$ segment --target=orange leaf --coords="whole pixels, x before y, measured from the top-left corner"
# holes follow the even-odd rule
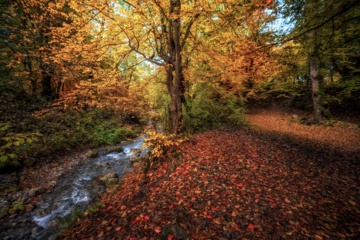
[[[121,229],[121,227],[117,227],[116,229],[115,227],[115,231],[120,231]]]
[[[110,210],[114,207],[110,206],[106,209],[109,210]]]
[[[232,222],[232,225],[235,230],[240,232],[241,230],[239,226],[234,222]]]
[[[160,233],[162,229],[160,228],[162,227],[155,227],[155,231],[156,233]]]
[[[144,215],[144,220],[149,221],[150,219],[150,218],[147,214],[145,217]]]
[[[212,221],[214,221],[214,223],[219,224],[221,224],[221,222],[220,218],[216,218]]]

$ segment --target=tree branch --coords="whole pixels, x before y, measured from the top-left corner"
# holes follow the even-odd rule
[[[292,37],[269,44],[266,46],[260,47],[263,49],[271,48],[272,47],[281,44],[281,45],[285,43],[296,39],[310,32],[311,31],[318,29],[325,25],[327,23],[333,20],[340,15],[345,13],[350,10],[357,5],[360,5],[360,2],[356,2],[356,1],[349,5],[348,5],[339,11],[334,14],[324,21],[319,24],[312,27],[306,30],[299,34]],[[252,51],[243,54],[243,56],[251,54],[255,52],[259,51],[259,48]]]
[[[200,16],[199,12],[198,15],[197,13],[191,21],[190,21],[188,25],[183,39],[181,45],[181,49],[183,48],[190,33],[191,28],[196,19]]]
[[[284,44],[283,43],[293,40],[302,36],[306,34],[311,31],[315,30],[323,26],[327,23],[334,19],[338,16],[348,11],[357,5],[359,5],[360,3],[360,2],[356,1],[355,2],[349,5],[348,5],[342,9],[338,12],[334,14],[327,19],[321,23],[315,26],[310,28],[299,34],[295,36],[280,42],[280,43]]]

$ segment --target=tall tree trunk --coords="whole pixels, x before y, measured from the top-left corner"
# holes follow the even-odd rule
[[[175,134],[181,133],[183,125],[183,120],[182,105],[185,101],[184,94],[185,90],[184,85],[184,81],[182,61],[181,50],[180,36],[181,30],[181,22],[180,17],[174,17],[169,24],[169,34],[168,45],[169,49],[168,49],[171,61],[171,65],[167,67],[167,85],[171,100],[169,106],[169,115],[170,131]],[[179,15],[181,10],[181,4],[180,0],[170,0],[170,14]]]
[[[312,85],[312,97],[314,112],[314,121],[317,123],[321,122],[321,108],[320,104],[319,83],[319,62],[316,56],[310,56],[309,62],[310,66],[310,77]]]
[[[183,121],[182,107],[184,95],[183,90],[175,86],[180,82],[176,79],[176,71],[171,70],[173,69],[171,66],[171,69],[167,70],[167,82],[171,84],[169,90],[170,95],[169,114],[169,119],[170,131],[175,134],[177,134],[181,132],[182,128],[182,119]],[[175,77],[174,75],[175,72]]]
[[[320,78],[320,62],[319,58],[320,54],[320,47],[316,30],[315,30],[307,34],[310,40],[311,40],[312,48],[311,52],[309,54],[309,68],[310,76],[311,88],[313,107],[313,119],[314,123],[320,123],[321,121],[321,115],[320,94],[319,90]]]

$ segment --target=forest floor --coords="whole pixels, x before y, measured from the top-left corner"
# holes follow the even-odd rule
[[[225,129],[209,131],[192,136],[190,140],[179,146],[182,154],[178,159],[169,159],[144,174],[141,162],[135,163],[133,170],[125,175],[121,184],[108,191],[102,198],[97,208],[87,212],[69,229],[63,234],[62,239],[233,239],[360,239],[360,183],[359,178],[360,174],[360,128],[354,124],[339,121],[333,126],[306,126],[294,121],[293,115],[302,113],[285,113],[280,111],[256,110],[249,113],[248,117],[253,126],[248,129]]]

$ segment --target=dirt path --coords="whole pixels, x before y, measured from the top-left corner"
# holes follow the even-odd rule
[[[319,145],[330,148],[334,148],[343,152],[359,152],[360,148],[360,127],[356,124],[343,121],[334,121],[331,126],[326,126],[322,125],[316,126],[317,125],[308,126],[303,124],[299,124],[302,116],[306,116],[305,113],[299,111],[289,112],[291,113],[278,109],[269,110],[263,109],[249,111],[248,118],[250,122],[264,131],[269,131],[284,135],[284,134],[304,140],[304,141],[315,142]],[[331,124],[328,120],[325,124]]]
[[[322,138],[313,138],[305,133],[318,127],[309,128],[296,125],[287,121],[287,116],[263,113],[250,114],[249,119],[261,127],[254,130],[216,130],[194,135],[191,140],[180,146],[182,153],[180,158],[169,157],[144,175],[141,164],[134,168],[134,172],[126,175],[123,183],[103,196],[99,208],[89,212],[63,235],[63,239],[226,239],[360,239],[360,223],[358,219],[360,202],[358,197],[360,192],[358,156],[354,155],[357,150],[354,143],[350,148],[353,154],[340,151],[345,145],[335,139],[330,141],[334,145],[329,145],[323,138],[332,135],[330,130],[320,128]],[[352,132],[338,130],[339,138],[345,138]],[[287,134],[273,130],[274,124],[280,131],[286,125]],[[332,146],[338,147],[339,151],[327,151]],[[319,146],[313,144],[319,141]],[[295,127],[299,128],[293,133]]]

